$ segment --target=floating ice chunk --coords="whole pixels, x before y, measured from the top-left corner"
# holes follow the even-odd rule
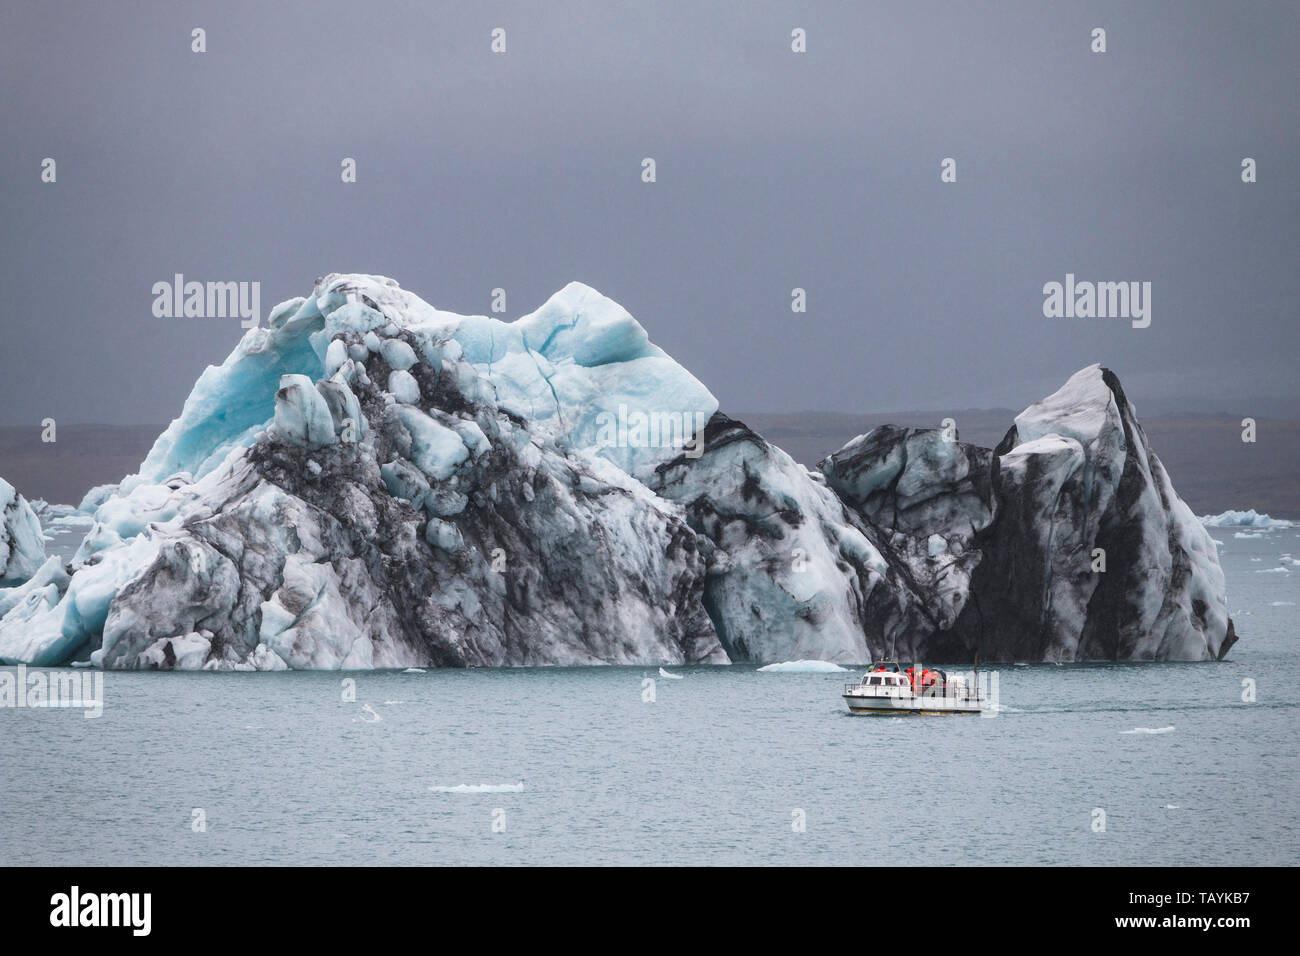
[[[1156,728],[1139,727],[1119,732],[1124,735],[1159,734],[1163,734],[1171,732],[1176,729],[1173,725]]]
[[[524,786],[523,781],[512,784],[463,784],[452,786],[432,786],[428,788],[431,792],[461,794],[504,793],[512,793],[523,792]]]
[[[1206,515],[1200,517],[1201,523],[1208,527],[1250,527],[1267,529],[1288,528],[1293,525],[1293,521],[1271,518],[1267,513],[1259,513],[1252,509],[1244,511],[1229,510],[1216,515]]]
[[[76,513],[69,515],[65,515],[53,518],[51,525],[62,528],[87,528],[93,525],[93,518],[89,515]]]
[[[1247,540],[1261,539],[1265,536],[1261,533],[1255,533],[1237,532],[1233,536],[1234,539]]]
[[[828,673],[845,672],[845,668],[831,662],[816,660],[798,660],[768,664],[757,669],[759,672],[774,673]]]
[[[665,668],[661,667],[659,669],[659,677],[667,679],[683,679],[684,675],[677,674],[669,672]]]
[[[1279,566],[1274,568],[1257,570],[1253,573],[1260,574],[1290,574],[1290,568],[1283,566]]]

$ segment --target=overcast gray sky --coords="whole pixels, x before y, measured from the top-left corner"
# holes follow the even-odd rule
[[[507,289],[510,319],[531,310],[573,278],[618,300],[733,412],[1023,406],[1094,360],[1114,367],[1138,404],[1234,411],[1261,395],[1300,409],[1300,175],[1300,5],[1293,2],[693,3],[75,3],[6,1],[0,20],[0,215],[3,298],[0,424],[164,422],[175,416],[201,369],[221,362],[242,333],[236,319],[155,319],[151,286],[182,271],[188,279],[261,281],[263,314],[331,270],[387,274],[440,308],[486,314],[494,286]],[[1044,318],[1042,286],[1070,272],[1082,279],[1151,281],[1152,324]],[[358,183],[340,182],[342,158],[358,160]],[[791,313],[790,290],[807,289],[808,313]],[[942,158],[957,159],[957,183],[940,183]],[[1240,162],[1257,159],[1258,183],[1241,183]],[[191,28],[206,29],[207,53],[191,53]],[[489,51],[492,28],[506,29],[507,53]],[[641,183],[641,159],[656,159],[658,182]],[[1106,29],[1107,53],[1090,52],[1092,28]],[[793,28],[807,30],[807,54],[790,51]],[[43,158],[56,158],[57,183],[40,182]]]

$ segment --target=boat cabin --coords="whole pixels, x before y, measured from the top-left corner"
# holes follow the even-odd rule
[[[908,678],[905,674],[888,672],[868,672],[863,678],[861,685],[867,686],[905,687],[910,685]]]

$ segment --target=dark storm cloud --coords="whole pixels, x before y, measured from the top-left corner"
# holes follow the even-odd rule
[[[1300,273],[1299,8],[1294,4],[788,3],[548,4],[301,3],[9,4],[0,31],[0,76],[6,131],[0,153],[4,302],[0,424],[64,421],[157,422],[173,417],[203,366],[221,361],[241,333],[237,320],[154,318],[151,286],[180,272],[195,280],[261,281],[263,313],[328,271],[382,272],[441,308],[486,313],[492,287],[507,289],[510,318],[531,310],[572,278],[589,283],[623,304],[730,409],[861,409],[1022,406],[1091,361],[1114,367],[1135,399],[1215,410],[1262,395],[1294,403]],[[1151,281],[1153,324],[1043,318],[1041,286],[1070,272],[1082,279]],[[1239,181],[1243,156],[1259,161],[1259,183]],[[957,159],[958,182],[939,183],[940,159]],[[488,33],[505,27],[509,52],[493,56]],[[1108,53],[1089,52],[1089,31],[1106,28]],[[807,289],[808,313],[790,312],[790,289]],[[342,158],[358,160],[358,183],[340,183]],[[206,29],[208,53],[190,53],[190,29]],[[41,159],[57,159],[58,183],[40,183]],[[656,158],[658,183],[640,182],[642,157]],[[808,53],[790,52],[792,28],[807,29]]]

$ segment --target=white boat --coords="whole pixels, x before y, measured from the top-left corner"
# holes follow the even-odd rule
[[[873,715],[897,715],[910,714],[933,715],[956,714],[980,714],[984,705],[977,691],[961,675],[949,676],[943,670],[916,667],[903,671],[893,664],[881,663],[865,673],[861,681],[844,684],[843,697],[851,713]]]

